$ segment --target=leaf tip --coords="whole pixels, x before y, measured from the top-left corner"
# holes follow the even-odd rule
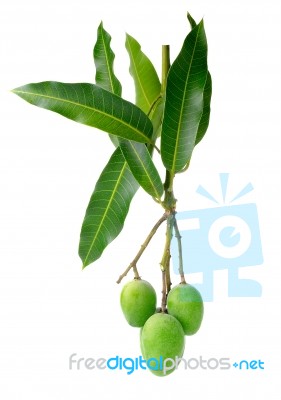
[[[20,93],[21,87],[17,87],[19,88],[16,88],[9,90],[9,92],[21,97]]]
[[[19,88],[14,88],[8,91],[12,92],[10,93],[17,93],[17,92]]]
[[[125,41],[126,47],[132,39],[132,36],[126,32],[125,33]]]
[[[197,24],[196,23],[195,21],[189,12],[187,12],[187,18],[190,24],[191,29],[195,28]]]
[[[81,270],[82,268],[82,272],[89,264],[85,261],[83,261],[82,266]]]
[[[135,45],[139,47],[140,49],[140,45],[136,39],[131,35],[126,32],[126,41],[128,41],[133,45]]]

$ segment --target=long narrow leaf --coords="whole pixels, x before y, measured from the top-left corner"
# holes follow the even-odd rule
[[[114,63],[115,55],[110,46],[111,41],[111,37],[109,33],[103,28],[103,23],[101,22],[98,28],[97,35],[97,40],[93,52],[94,59],[96,70],[96,77],[95,75],[96,84],[104,89],[109,91],[121,97],[122,91],[121,84],[114,73]]]
[[[121,231],[130,206],[131,201],[138,187],[136,181],[131,179],[131,173],[124,159],[120,148],[117,148],[111,157],[108,163],[102,172],[99,179],[96,184],[95,188],[87,208],[81,231],[79,249],[79,254],[83,262],[83,267],[85,267],[99,258],[102,254],[107,245],[115,239]]]
[[[86,83],[80,83],[74,84],[70,83],[50,82],[42,82],[22,86],[12,91],[28,102],[39,107],[51,110],[77,122],[97,128],[126,139],[147,143],[151,142],[151,137],[153,130],[152,124],[148,117],[137,107],[133,104],[95,85]]]
[[[163,185],[160,177],[147,148],[144,144],[131,141],[126,141],[120,140],[120,147],[127,162],[129,166],[131,171],[135,178],[145,191],[153,197],[160,200],[163,193]]]
[[[194,148],[199,125],[203,110],[203,94],[207,76],[207,41],[202,20],[187,36],[180,52],[170,69],[167,80],[166,99],[162,131],[161,150],[162,160],[165,166],[173,175],[177,172],[181,171],[190,160]]]
[[[103,23],[101,22],[98,28],[97,35],[97,40],[93,51],[94,61],[96,69],[96,73],[95,78],[96,84],[104,89],[117,95],[121,97],[122,91],[121,84],[114,73],[114,63],[115,55],[110,46],[111,41],[111,37],[109,33],[103,28]],[[118,137],[114,135],[108,134],[111,140],[116,148],[119,144]]]
[[[131,36],[127,34],[126,37],[126,41],[125,45],[129,55],[130,59],[130,73],[133,78],[135,86],[136,96],[136,105],[142,109],[146,113],[148,113],[152,105],[156,100],[160,94],[161,86],[158,76],[154,67],[152,63],[146,55],[142,52],[140,44]]]
[[[206,132],[209,125],[210,113],[210,107],[212,92],[212,80],[210,72],[208,71],[206,83],[204,88],[203,99],[204,106],[203,108],[203,112],[200,121],[196,138],[195,145],[197,145],[203,138]],[[189,22],[192,29],[196,27],[196,22],[188,12],[187,17]]]

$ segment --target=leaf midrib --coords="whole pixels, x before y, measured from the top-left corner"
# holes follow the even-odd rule
[[[52,96],[39,94],[31,92],[27,92],[18,90],[13,90],[14,93],[22,93],[22,94],[45,98],[62,102],[63,103],[67,103],[73,105],[96,112],[106,117],[111,118],[117,122],[121,123],[122,124],[135,132],[145,139],[146,139],[146,143],[148,143],[153,144],[153,143],[150,138],[149,138],[142,132],[138,130],[131,125],[127,123],[123,120],[119,119],[112,115],[110,115],[97,109],[91,107],[86,105],[83,105],[79,103],[65,99],[59,98]]]

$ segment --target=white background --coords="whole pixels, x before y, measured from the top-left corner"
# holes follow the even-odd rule
[[[280,174],[280,13],[278,0],[211,0],[75,1],[9,0],[0,13],[1,57],[0,226],[0,393],[5,400],[30,399],[47,400],[109,398],[120,396],[124,399],[181,396],[185,398],[231,399],[280,399]],[[242,201],[255,201],[258,207],[265,260],[263,266],[241,269],[241,275],[258,280],[263,285],[263,296],[259,298],[227,298],[227,271],[215,272],[215,302],[206,304],[204,322],[198,334],[186,340],[185,357],[230,357],[233,361],[243,359],[262,359],[265,363],[265,371],[202,371],[180,370],[163,379],[143,371],[127,376],[125,371],[69,371],[68,366],[69,354],[76,353],[81,357],[139,356],[139,331],[126,325],[119,306],[120,287],[114,282],[134,256],[147,232],[162,212],[146,195],[139,192],[134,201],[124,231],[106,251],[101,259],[81,272],[81,262],[77,254],[81,222],[94,185],[113,148],[105,134],[65,119],[58,115],[31,106],[8,91],[25,83],[49,80],[72,82],[92,82],[94,78],[92,51],[100,19],[113,37],[112,46],[116,54],[116,73],[122,82],[124,98],[134,100],[133,85],[128,72],[129,60],[123,45],[126,31],[138,39],[160,73],[161,44],[170,43],[173,60],[179,50],[187,31],[186,10],[198,21],[204,16],[209,46],[209,65],[213,78],[213,93],[211,123],[207,136],[195,151],[189,173],[179,177],[176,186],[179,210],[210,207],[209,203],[194,193],[199,183],[219,198],[218,172],[231,172],[231,192],[236,193],[250,180],[256,189]],[[140,265],[142,276],[152,282],[160,295],[159,261],[164,233],[160,231]]]

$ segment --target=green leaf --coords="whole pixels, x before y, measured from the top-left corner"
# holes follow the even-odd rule
[[[204,104],[203,108],[203,112],[200,121],[196,138],[195,144],[197,145],[203,138],[206,132],[209,125],[210,113],[211,109],[210,107],[212,92],[212,82],[211,75],[208,71],[206,83],[204,88],[203,97],[203,102]]]
[[[97,128],[126,139],[147,143],[151,143],[151,136],[153,132],[153,127],[151,122],[147,116],[137,107],[133,104],[95,85],[87,83],[78,83],[42,82],[22,86],[12,91],[28,102],[39,107],[51,110],[77,122]]]
[[[131,179],[131,173],[124,159],[120,148],[117,148],[114,152],[105,168],[102,172],[97,182],[88,206],[86,212],[81,231],[79,249],[79,254],[83,262],[83,268],[98,259],[102,254],[107,245],[115,239],[122,230],[129,208],[132,199],[138,187],[136,181]]]
[[[187,35],[182,48],[178,56],[170,68],[167,80],[166,97],[162,130],[161,151],[162,160],[166,168],[170,171],[172,175],[182,170],[190,160],[194,148],[199,125],[203,110],[203,94],[207,76],[207,43],[203,21],[202,21]]]
[[[95,75],[96,84],[104,89],[117,95],[121,97],[122,91],[121,83],[117,78],[114,73],[114,63],[115,55],[110,46],[111,41],[111,37],[109,33],[103,28],[103,23],[101,22],[98,28],[97,35],[97,40],[93,52],[94,59],[96,70],[96,77]],[[109,135],[110,138],[113,144],[117,147],[119,144],[118,138],[113,135]]]
[[[144,144],[131,141],[126,141],[120,140],[120,147],[132,173],[137,181],[148,194],[157,199],[160,200],[163,193],[163,185],[160,177],[147,148]]]
[[[135,86],[136,96],[136,105],[142,109],[146,113],[148,113],[152,105],[160,95],[161,85],[157,74],[155,69],[153,65],[147,56],[141,51],[141,47],[139,43],[131,36],[127,34],[126,37],[126,41],[125,45],[129,55],[130,59],[130,73],[133,78]]]
[[[111,41],[111,37],[109,33],[103,28],[103,23],[101,22],[98,28],[97,35],[97,40],[94,49],[93,53],[96,70],[96,84],[104,89],[109,91],[121,97],[122,91],[121,83],[117,78],[114,73],[114,63],[115,55],[110,46]]]
[[[208,71],[206,83],[204,88],[203,99],[204,104],[203,111],[200,122],[197,134],[195,143],[196,145],[201,141],[205,134],[207,130],[209,124],[210,114],[210,107],[212,92],[212,81],[210,72]],[[192,29],[196,27],[196,22],[189,13],[187,15],[190,25]]]

